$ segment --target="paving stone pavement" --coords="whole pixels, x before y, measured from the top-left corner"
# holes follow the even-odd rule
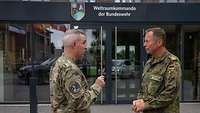
[[[102,105],[96,104],[91,106],[91,113],[134,113],[131,110],[131,105],[127,104],[116,104]],[[30,109],[29,105],[24,105],[12,104],[14,105],[8,104],[1,104],[0,107],[0,113],[30,113]],[[200,113],[200,103],[181,103],[180,109],[180,113]],[[51,113],[50,110],[50,105],[48,104],[40,104],[42,105],[38,105],[38,113]]]

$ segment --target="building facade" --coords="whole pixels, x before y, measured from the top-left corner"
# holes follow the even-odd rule
[[[23,2],[16,1],[1,1],[0,4],[0,89],[0,103],[28,103],[36,97],[38,103],[49,103],[49,89],[48,78],[49,70],[57,58],[62,52],[62,36],[66,30],[79,28],[85,32],[87,36],[87,54],[77,63],[87,78],[89,84],[93,83],[96,77],[100,74],[106,74],[106,86],[103,91],[97,102],[102,104],[107,103],[113,104],[122,103],[129,103],[136,98],[137,93],[140,86],[142,70],[145,62],[148,58],[143,48],[144,32],[147,28],[156,26],[164,28],[167,34],[167,47],[169,51],[178,56],[181,60],[183,73],[181,85],[181,102],[200,102],[200,17],[198,14],[200,7],[196,0],[119,0],[111,0],[104,2],[104,0],[62,0],[58,1],[50,0],[22,0]],[[37,86],[34,91],[31,86]],[[36,81],[36,84],[32,84],[32,81]],[[34,97],[32,93],[35,93]]]

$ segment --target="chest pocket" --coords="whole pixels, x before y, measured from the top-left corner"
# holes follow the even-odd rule
[[[150,74],[152,75],[148,75],[148,87],[147,85],[148,90],[148,94],[152,95],[156,95],[156,93],[159,93],[159,89],[160,89],[162,84],[164,84],[163,81],[163,77],[160,75],[156,75]]]

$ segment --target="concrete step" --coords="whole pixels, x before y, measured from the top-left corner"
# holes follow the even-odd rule
[[[127,104],[114,104],[104,105],[96,104],[91,106],[91,113],[134,113],[131,110],[131,105]],[[1,104],[0,107],[0,113],[30,113],[30,108],[29,104]],[[180,106],[180,113],[200,113],[200,103],[181,103]],[[50,105],[48,104],[39,104],[38,107],[38,113],[51,113],[50,110]]]

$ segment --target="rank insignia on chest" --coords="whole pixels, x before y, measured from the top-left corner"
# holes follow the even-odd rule
[[[77,82],[72,82],[69,86],[69,88],[70,92],[75,94],[76,93],[80,92],[81,88],[80,84]]]

